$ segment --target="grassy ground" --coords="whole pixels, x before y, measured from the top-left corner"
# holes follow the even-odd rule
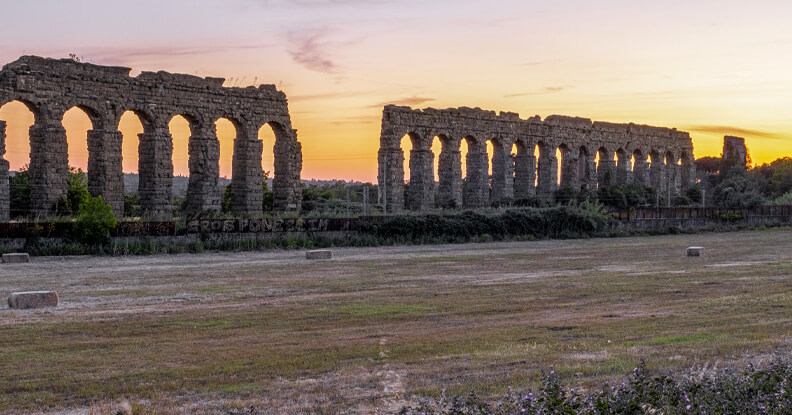
[[[650,368],[674,368],[754,359],[788,347],[792,334],[792,232],[772,231],[628,238],[404,247],[338,249],[334,261],[307,262],[302,252],[289,251],[109,258],[36,258],[30,265],[0,265],[0,296],[19,290],[50,289],[60,291],[61,307],[52,310],[18,311],[0,307],[0,413],[98,413],[127,398],[136,413],[240,413],[251,409],[263,413],[386,413],[422,396],[438,394],[444,388],[454,395],[475,389],[482,394],[502,395],[507,386],[531,385],[541,379],[541,371],[554,366],[566,384],[587,388],[624,377],[643,358]],[[686,246],[705,246],[703,258],[686,258]]]

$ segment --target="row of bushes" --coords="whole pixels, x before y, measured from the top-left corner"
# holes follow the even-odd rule
[[[421,242],[426,240],[445,239],[452,241],[465,240],[484,235],[489,235],[495,238],[522,236],[531,236],[541,238],[574,236],[595,234],[606,230],[609,219],[603,212],[601,205],[584,202],[583,204],[541,208],[511,209],[499,214],[489,215],[468,211],[459,214],[443,215],[434,214],[418,216],[407,215],[387,217],[378,221],[361,224],[359,232],[371,234],[381,238],[412,242]]]
[[[699,371],[690,370],[680,374],[650,372],[643,364],[634,370],[633,375],[617,386],[604,386],[598,390],[583,394],[572,389],[563,387],[553,371],[546,375],[539,391],[518,391],[510,389],[505,396],[497,400],[482,399],[472,392],[469,396],[426,400],[417,406],[403,408],[400,413],[404,415],[428,415],[451,414],[455,415],[546,414],[666,414],[792,414],[792,365],[788,359],[778,358],[761,369],[750,365],[746,369],[736,370],[727,368],[703,374]]]

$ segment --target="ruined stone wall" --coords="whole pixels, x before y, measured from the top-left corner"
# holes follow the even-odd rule
[[[748,162],[748,151],[745,143],[745,139],[741,137],[731,136],[725,136],[722,155],[722,159],[727,160],[738,166],[745,168]]]
[[[380,186],[380,204],[390,212],[398,212],[404,208],[405,181],[409,182],[409,210],[420,210],[449,206],[482,207],[504,200],[524,198],[533,195],[546,199],[553,198],[559,184],[577,189],[590,189],[609,184],[625,185],[637,181],[655,187],[665,198],[677,195],[694,183],[693,146],[689,134],[673,129],[632,124],[617,124],[593,121],[584,118],[553,115],[542,120],[537,116],[523,120],[515,113],[496,112],[470,108],[414,110],[408,107],[390,105],[384,108],[380,141],[378,178]],[[410,161],[410,177],[404,177],[401,139],[408,134],[413,146]],[[442,141],[442,150],[439,156],[439,183],[434,182],[434,156],[430,147],[436,136]],[[460,146],[463,139],[468,145],[466,179],[462,179]],[[486,154],[487,141],[492,142],[493,152],[491,160]],[[558,149],[563,154],[560,161],[556,155]],[[492,162],[492,175],[487,174]],[[518,150],[512,155],[514,145]]]
[[[220,117],[231,120],[237,131],[234,147],[232,182],[232,209],[239,214],[254,215],[262,211],[262,144],[258,137],[258,129],[268,123],[275,132],[273,189],[276,210],[299,210],[301,201],[300,176],[302,165],[301,147],[291,123],[285,94],[271,85],[242,88],[224,88],[222,78],[207,78],[163,72],[144,72],[136,77],[129,77],[130,68],[101,66],[64,60],[26,56],[3,67],[0,73],[0,106],[15,99],[25,103],[34,114],[35,124],[30,128],[31,156],[30,164],[32,215],[49,215],[57,199],[66,194],[68,163],[65,131],[61,123],[64,112],[75,106],[85,110],[94,125],[88,134],[89,157],[88,168],[88,186],[92,194],[103,196],[117,214],[123,213],[123,174],[121,168],[121,136],[117,126],[124,111],[134,111],[140,118],[145,131],[140,135],[139,155],[140,195],[144,215],[153,218],[166,218],[172,215],[171,187],[173,174],[172,143],[168,123],[175,115],[182,115],[190,122],[189,157],[190,178],[186,206],[188,212],[215,211],[220,210],[221,198],[218,185],[219,169],[219,145],[214,124]],[[0,180],[0,214],[8,203],[2,200],[3,184]]]

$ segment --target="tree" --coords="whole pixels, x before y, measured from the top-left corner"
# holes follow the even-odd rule
[[[111,231],[117,226],[117,221],[112,209],[108,204],[104,203],[101,196],[93,197],[88,195],[81,203],[78,209],[78,217],[72,228],[72,238],[79,242],[90,245],[106,244],[110,241]]]
[[[72,216],[78,213],[80,207],[85,200],[90,197],[87,186],[86,174],[79,168],[70,167],[68,175],[68,187],[67,194],[56,202],[55,212],[57,216]]]
[[[792,190],[792,158],[788,157],[784,157],[773,161],[770,165],[772,168],[772,175],[770,179],[770,185],[771,195],[774,197],[778,197]]]
[[[768,190],[768,181],[764,176],[755,171],[747,171],[739,166],[734,166],[721,172],[717,179],[718,183],[714,186],[712,200],[715,205],[719,207],[732,208],[752,208],[767,203],[766,195]]]
[[[722,163],[722,159],[719,157],[701,157],[703,158],[696,159],[694,163],[698,172],[713,174],[718,173],[721,169]]]

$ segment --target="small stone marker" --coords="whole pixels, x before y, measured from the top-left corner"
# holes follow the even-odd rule
[[[687,250],[687,256],[690,257],[700,257],[703,249],[702,247],[697,247],[693,246],[695,247],[688,247]]]
[[[2,254],[2,263],[29,263],[30,261],[29,254],[25,253],[9,253],[7,254]]]
[[[57,292],[53,291],[36,291],[32,292],[22,292],[12,293],[8,299],[8,304],[10,308],[17,309],[31,309],[49,307],[57,307],[59,303],[59,298]]]
[[[313,250],[315,251],[310,251],[306,252],[306,259],[311,260],[313,260],[332,259],[333,257],[332,251],[328,250]]]

